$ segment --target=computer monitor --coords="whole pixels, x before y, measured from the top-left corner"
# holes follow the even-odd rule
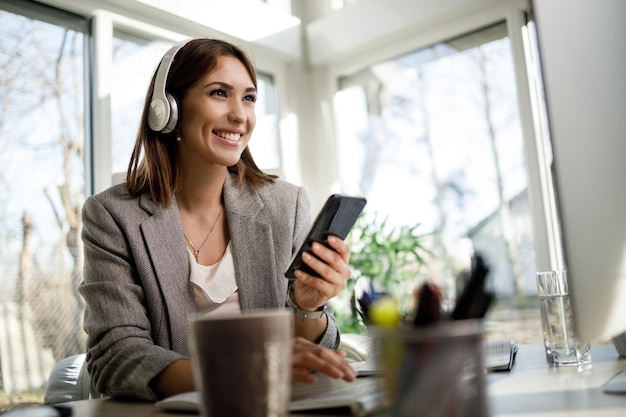
[[[542,74],[544,83],[550,135],[552,140],[556,201],[562,232],[564,253],[575,323],[579,338],[593,342],[608,339],[626,331],[626,23],[626,0],[536,0],[533,4]]]

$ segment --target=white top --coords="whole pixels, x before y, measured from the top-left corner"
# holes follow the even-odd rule
[[[190,277],[194,290],[194,295],[197,311],[201,313],[211,313],[215,312],[226,313],[241,313],[238,288],[235,276],[234,263],[231,251],[231,245],[229,241],[225,252],[221,259],[214,264],[208,266],[197,263],[192,251],[188,248],[191,272]]]

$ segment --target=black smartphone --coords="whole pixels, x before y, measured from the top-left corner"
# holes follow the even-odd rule
[[[295,253],[285,274],[286,278],[294,278],[294,270],[299,269],[314,276],[320,276],[302,261],[302,254],[306,251],[312,254],[311,249],[312,242],[319,242],[326,245],[328,236],[334,235],[344,240],[356,222],[366,203],[366,199],[362,197],[333,194],[327,200],[317,216],[305,240],[297,252]]]

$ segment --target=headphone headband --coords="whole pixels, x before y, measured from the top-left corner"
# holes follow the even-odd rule
[[[166,92],[166,84],[169,71],[176,55],[191,39],[186,39],[176,44],[167,51],[160,62],[158,67],[148,114],[148,126],[154,131],[166,134],[172,132],[175,128],[179,118],[178,105],[175,98],[170,94]]]

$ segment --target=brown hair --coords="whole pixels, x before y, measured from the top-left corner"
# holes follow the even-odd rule
[[[155,82],[156,70],[146,96],[141,122],[127,173],[127,186],[131,195],[136,196],[149,191],[154,202],[168,208],[173,195],[180,186],[181,172],[178,162],[178,151],[175,131],[167,134],[152,131],[148,126],[147,118]],[[180,105],[188,90],[198,79],[215,69],[221,56],[231,56],[238,59],[247,70],[256,88],[257,85],[256,72],[252,61],[242,49],[225,41],[213,39],[193,39],[186,44],[177,53],[169,71],[166,83],[166,91],[175,97]],[[276,176],[262,172],[257,166],[248,147],[246,147],[236,165],[228,167],[229,172],[236,173],[240,182],[245,183],[257,188],[268,182],[273,182]],[[141,160],[142,150],[145,156]]]

